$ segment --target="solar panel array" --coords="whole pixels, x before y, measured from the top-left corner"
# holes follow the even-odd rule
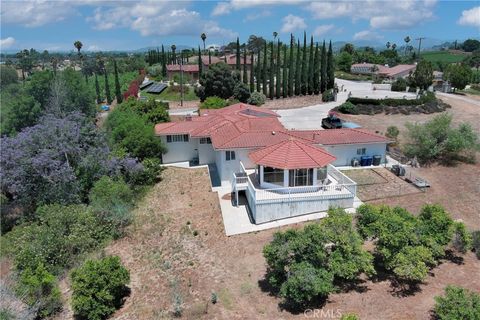
[[[149,81],[145,83],[142,83],[139,87],[141,90],[153,84],[155,82],[151,81]]]
[[[147,93],[152,93],[159,94],[164,91],[167,87],[167,85],[162,83],[154,83],[154,84],[150,86],[147,90]]]

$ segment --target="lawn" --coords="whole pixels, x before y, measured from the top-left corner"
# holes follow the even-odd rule
[[[168,87],[168,88],[164,90],[161,94],[156,94],[146,93],[147,89],[141,91],[141,96],[145,96],[149,98],[162,100],[163,101],[180,101],[181,97],[180,92],[178,92],[174,90],[172,90],[172,87]],[[195,93],[193,87],[188,87],[188,92],[185,93],[184,97],[184,101],[193,101],[198,100],[198,98]]]
[[[439,62],[444,63],[454,63],[463,61],[465,59],[466,55],[458,54],[454,54],[447,51],[432,51],[430,52],[425,52],[421,53],[421,57],[430,62],[435,63]]]

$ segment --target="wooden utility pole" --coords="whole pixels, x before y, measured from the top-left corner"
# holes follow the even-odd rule
[[[420,37],[416,39],[415,40],[419,41],[418,52],[418,61],[420,58],[420,53],[422,40],[427,39],[424,37]]]

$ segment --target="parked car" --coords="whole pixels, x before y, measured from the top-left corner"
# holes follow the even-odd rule
[[[322,127],[325,129],[337,129],[342,128],[342,121],[341,119],[337,117],[335,113],[329,113],[328,117],[322,119]]]

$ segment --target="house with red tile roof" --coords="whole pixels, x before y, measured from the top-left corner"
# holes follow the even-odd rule
[[[186,162],[205,165],[218,176],[222,186],[231,187],[236,196],[238,204],[238,192],[245,192],[252,219],[257,223],[261,223],[302,214],[327,210],[332,205],[348,208],[352,206],[356,191],[356,184],[338,170],[335,166],[349,166],[352,162],[371,161],[374,155],[378,163],[385,161],[386,146],[390,139],[364,129],[304,130],[287,130],[279,120],[279,115],[273,111],[259,107],[238,103],[222,109],[202,110],[198,117],[190,117],[183,121],[163,123],[155,125],[155,134],[164,142],[168,150],[163,156],[163,163]]]
[[[375,74],[383,78],[394,80],[400,78],[404,78],[408,76],[410,72],[414,72],[416,68],[416,64],[408,65],[402,64],[391,67],[386,66],[377,64],[363,63],[357,64],[352,64],[351,69],[351,73],[360,74],[369,74],[367,75]]]
[[[176,74],[181,75],[179,74],[183,71],[184,76],[186,76],[188,80],[189,79],[194,80],[198,80],[199,78],[199,68],[198,64],[186,64],[182,65],[178,64],[170,64],[166,66],[167,68],[167,75],[169,79],[169,80],[173,80]]]

